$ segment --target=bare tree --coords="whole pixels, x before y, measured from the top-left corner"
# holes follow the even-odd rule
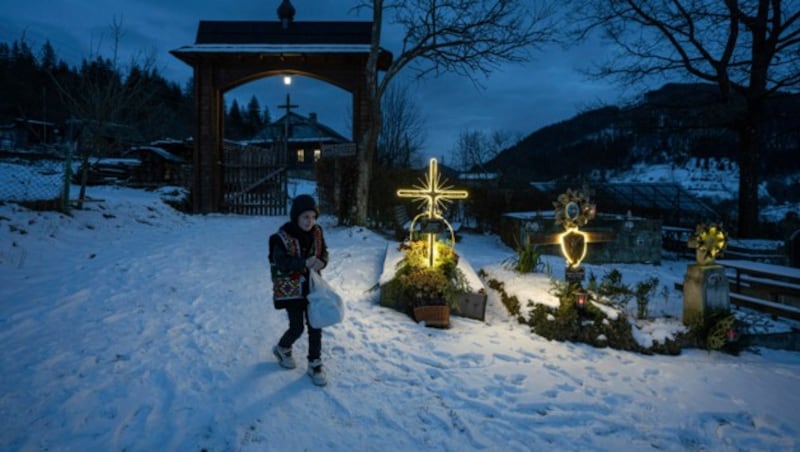
[[[619,51],[596,69],[594,75],[614,77],[624,83],[638,82],[654,76],[685,76],[716,84],[723,100],[736,113],[733,125],[739,136],[738,162],[740,169],[738,208],[738,234],[742,237],[755,237],[758,227],[758,190],[764,108],[768,99],[782,91],[800,86],[800,1],[789,0],[574,0],[575,10],[581,19],[579,34],[586,36],[598,29]]]
[[[366,95],[369,108],[370,128],[358,138],[356,200],[353,223],[366,225],[369,180],[382,121],[381,112],[381,100],[393,78],[406,67],[412,67],[417,79],[445,73],[453,73],[467,77],[480,87],[480,81],[503,63],[525,61],[531,49],[551,40],[555,33],[552,11],[546,0],[536,3],[541,7],[532,11],[526,10],[523,0],[362,0],[355,9],[372,9],[373,26],[371,48],[366,70]],[[389,14],[393,24],[403,29],[402,47],[380,79],[377,68],[385,12]]]
[[[460,132],[456,143],[456,147],[454,151],[454,155],[457,163],[461,169],[466,171],[470,170],[475,166],[475,162],[481,160],[485,141],[483,132],[478,130],[465,129]]]
[[[455,152],[456,159],[461,169],[466,170],[471,170],[484,171],[486,163],[496,157],[501,152],[507,148],[520,141],[520,134],[505,130],[499,130],[488,133],[484,131],[467,129],[460,132],[457,142]]]
[[[79,157],[81,161],[81,184],[78,208],[81,208],[85,195],[91,156],[99,157],[105,155],[126,130],[131,131],[127,124],[128,120],[141,113],[151,97],[146,88],[150,73],[154,66],[155,58],[151,56],[140,60],[133,58],[126,71],[118,61],[119,44],[123,34],[122,21],[115,18],[110,28],[112,40],[112,59],[103,59],[98,52],[92,57],[84,61],[78,77],[72,80],[63,80],[51,75],[71,115],[72,137],[79,146]]]
[[[383,121],[377,144],[377,161],[380,165],[397,168],[411,166],[417,158],[425,140],[425,119],[411,97],[408,86],[393,84],[382,98],[382,105]]]

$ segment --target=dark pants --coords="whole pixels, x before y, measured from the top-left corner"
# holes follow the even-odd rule
[[[295,341],[300,338],[304,331],[304,324],[308,324],[307,317],[307,308],[301,305],[299,306],[290,306],[286,308],[289,321],[289,328],[282,336],[278,344],[281,348],[291,348]],[[312,328],[309,323],[308,328],[309,345],[307,357],[309,361],[321,358],[321,343],[322,329]]]

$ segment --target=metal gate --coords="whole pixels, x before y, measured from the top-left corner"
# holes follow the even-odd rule
[[[229,148],[226,145],[224,175],[225,181],[224,210],[229,213],[248,215],[260,215],[275,216],[286,215],[286,208],[288,197],[287,170],[286,165],[280,157],[281,153],[276,153],[264,148],[253,146]]]

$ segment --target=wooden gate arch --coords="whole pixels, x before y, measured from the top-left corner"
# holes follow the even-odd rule
[[[279,7],[279,21],[200,21],[195,43],[170,51],[174,56],[193,67],[196,122],[195,127],[191,206],[195,213],[221,212],[224,208],[224,191],[223,96],[225,92],[243,84],[262,78],[277,75],[304,75],[332,84],[351,93],[353,117],[352,136],[359,137],[371,125],[366,93],[366,66],[370,49],[372,22],[363,21],[333,22],[296,22],[286,15],[282,15]],[[384,70],[390,65],[392,57],[388,51],[381,50],[377,68]]]

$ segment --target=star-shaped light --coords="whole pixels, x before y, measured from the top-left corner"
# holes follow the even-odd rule
[[[441,175],[438,170],[438,163],[436,159],[432,158],[429,163],[428,173],[425,181],[421,181],[422,185],[416,186],[412,189],[399,189],[396,196],[408,198],[414,198],[420,201],[425,207],[427,216],[432,219],[441,217],[441,213],[444,209],[446,203],[454,199],[464,199],[468,197],[468,192],[463,190],[452,190],[452,186],[445,185],[447,181],[442,179]]]

